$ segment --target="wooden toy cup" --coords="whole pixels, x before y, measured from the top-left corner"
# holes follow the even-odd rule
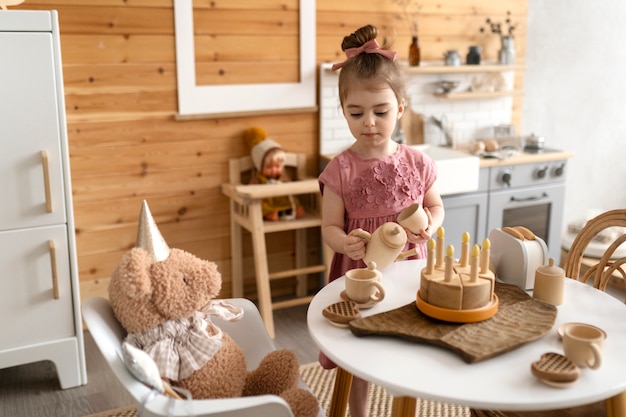
[[[374,269],[368,269],[353,269],[346,272],[345,281],[345,286],[346,296],[351,300],[359,304],[363,304],[371,302],[378,302],[385,298],[385,292],[380,280],[380,272]]]
[[[428,227],[429,221],[428,216],[425,211],[420,204],[415,203],[407,207],[398,215],[397,222],[402,226],[411,231],[412,233],[417,234]]]
[[[607,334],[602,330],[594,326],[581,323],[573,323],[565,326],[563,333],[563,347],[565,356],[581,368],[587,367],[593,369],[599,368],[602,362],[601,349]]]

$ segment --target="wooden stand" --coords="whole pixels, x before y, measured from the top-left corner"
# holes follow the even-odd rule
[[[229,163],[229,172],[230,184],[222,184],[222,191],[230,200],[232,279],[232,297],[243,297],[243,247],[242,228],[251,233],[259,309],[269,334],[274,337],[273,309],[285,308],[297,305],[309,303],[312,297],[307,294],[307,275],[326,272],[332,256],[331,251],[322,243],[321,263],[307,266],[307,254],[306,229],[321,227],[322,221],[319,206],[320,191],[317,179],[305,177],[305,154],[286,153],[285,167],[295,169],[295,181],[277,184],[262,184],[248,185],[242,184],[242,178],[252,171],[253,165],[250,157],[231,159]],[[266,235],[283,231],[295,231],[295,264],[293,268],[270,273],[266,245]],[[310,204],[304,217],[286,221],[264,221],[262,213],[262,199],[287,195],[300,196],[301,200],[307,200],[301,196],[310,197]],[[270,280],[297,277],[295,293],[295,297],[281,301],[272,301]],[[328,279],[325,273],[324,283]]]

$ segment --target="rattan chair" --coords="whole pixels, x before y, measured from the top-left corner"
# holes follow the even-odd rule
[[[585,251],[592,240],[598,233],[610,227],[626,227],[626,209],[618,209],[605,212],[587,221],[574,240],[563,264],[564,271],[567,277],[585,282],[593,275],[593,286],[604,292],[610,279],[617,271],[626,280],[626,274],[624,268],[626,257],[615,257],[616,249],[626,241],[626,234],[618,235],[595,265],[591,266],[585,273],[581,275],[581,265]],[[582,417],[601,416],[622,417],[626,416],[626,391],[615,396],[599,402],[572,408],[537,412],[511,412],[495,410],[471,410],[471,417],[542,417],[548,415],[552,417]]]
[[[242,230],[247,230],[251,235],[256,281],[256,287],[259,309],[269,334],[274,338],[273,310],[309,303],[312,298],[307,292],[307,274],[324,273],[324,283],[327,279],[327,264],[330,260],[329,251],[326,245],[322,244],[318,263],[308,262],[307,229],[317,229],[318,234],[321,230],[320,189],[316,178],[306,178],[305,154],[286,153],[285,169],[290,170],[293,181],[279,184],[259,184],[247,185],[246,179],[253,175],[253,163],[250,156],[229,160],[229,183],[221,185],[223,193],[230,198],[232,278],[232,297],[244,297],[243,257],[242,246],[243,241]],[[266,245],[266,235],[286,231],[294,231],[295,246],[293,268],[278,270],[274,268],[270,273]],[[262,218],[262,199],[287,195],[298,196],[307,211],[304,217],[285,221],[266,221]],[[278,301],[272,299],[270,282],[274,280],[296,277],[293,297]]]
[[[626,233],[618,234],[599,260],[581,275],[581,265],[584,259],[589,262],[590,258],[584,256],[587,248],[591,241],[601,232],[610,227],[626,227],[626,209],[618,209],[605,212],[587,221],[574,240],[570,248],[564,263],[564,267],[566,276],[586,282],[593,276],[593,286],[605,292],[612,276],[621,275],[622,279],[626,280],[626,256],[622,257],[616,255],[618,248],[626,242]]]

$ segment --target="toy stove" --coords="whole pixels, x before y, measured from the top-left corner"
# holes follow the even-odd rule
[[[489,186],[490,194],[488,206],[488,219],[487,230],[507,226],[511,227],[520,226],[527,227],[544,240],[548,247],[549,255],[558,263],[560,256],[560,252],[565,190],[565,184],[567,160],[559,160],[513,165],[500,165],[492,168],[489,172]],[[540,149],[523,150],[526,153],[541,154],[561,152],[557,150],[544,148]]]

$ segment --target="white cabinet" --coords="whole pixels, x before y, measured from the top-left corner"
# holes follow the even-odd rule
[[[444,205],[445,214],[443,226],[445,231],[445,239],[446,245],[451,244],[455,250],[455,256],[459,257],[461,252],[462,234],[467,231],[470,235],[470,244],[478,243],[481,246],[483,239],[487,237],[486,231],[487,225],[488,195],[488,190],[489,168],[480,168],[478,191],[445,196],[442,197]]]
[[[0,320],[0,368],[50,359],[55,365],[63,389],[87,383],[85,364],[72,206],[58,21],[56,11],[0,11],[0,145],[2,149],[0,155]]]

